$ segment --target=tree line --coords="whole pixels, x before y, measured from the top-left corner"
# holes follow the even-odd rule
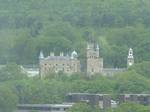
[[[66,94],[72,92],[77,93],[81,92],[82,93],[92,93],[111,94],[115,96],[116,94],[131,93],[135,94],[146,93],[150,94],[150,83],[149,72],[150,62],[141,62],[143,63],[136,64],[125,72],[117,74],[113,77],[108,77],[100,75],[102,74],[97,74],[92,77],[87,77],[87,75],[85,74],[77,74],[77,73],[70,76],[66,76],[68,75],[62,73],[54,74],[51,73],[46,75],[45,79],[39,79],[39,77],[28,78],[25,74],[21,72],[21,70],[18,65],[14,64],[8,64],[7,66],[0,70],[0,89],[1,87],[0,96],[0,107],[3,108],[9,109],[8,107],[9,105],[10,109],[9,112],[12,108],[11,107],[15,107],[15,104],[19,103],[24,104],[38,104],[36,103],[44,104],[48,103],[52,104],[59,103],[64,103]],[[10,100],[14,100],[11,103]]]

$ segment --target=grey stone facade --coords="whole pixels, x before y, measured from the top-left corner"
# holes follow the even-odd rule
[[[96,45],[93,43],[88,43],[87,48],[87,58],[86,56],[87,60],[87,69],[86,67],[87,74],[89,74],[102,73],[103,67],[103,57],[102,59],[99,55],[99,45],[98,44]]]
[[[71,55],[72,56],[64,56],[63,53],[60,53],[60,56],[55,56],[54,53],[51,53],[50,56],[46,57],[45,59],[44,56],[43,57],[41,52],[39,65],[40,67],[40,73],[41,77],[45,77],[43,76],[49,73],[54,73],[63,72],[68,74],[77,73],[75,72],[80,72],[80,62],[77,58],[77,54],[74,50]]]
[[[65,55],[62,53],[61,52],[59,56],[54,56],[56,55],[52,52],[51,51],[50,55],[45,58],[42,52],[40,53],[39,62],[40,73],[41,77],[45,77],[43,76],[49,73],[54,73],[63,72],[67,74],[72,74],[77,72],[81,72],[81,66],[79,58],[78,60],[78,55],[76,51],[73,51],[69,57],[69,55]],[[88,44],[87,42],[86,57],[86,71],[87,75],[92,75],[98,73],[100,73],[104,75],[111,76],[116,73],[121,72],[126,70],[128,68],[104,68],[103,65],[103,59],[100,55],[99,50],[99,45],[91,42],[89,42]],[[134,63],[133,51],[130,47],[129,52],[127,58],[127,67],[132,66]]]

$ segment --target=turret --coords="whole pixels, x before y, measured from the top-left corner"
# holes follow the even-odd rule
[[[64,53],[62,52],[60,52],[60,56],[64,56]]]
[[[87,58],[92,58],[93,56],[94,47],[94,43],[89,42],[88,44],[87,42]]]
[[[74,50],[71,54],[71,59],[76,59],[78,56],[77,52],[75,51]]]
[[[86,67],[86,71],[88,75],[91,75],[97,73],[101,73],[103,68],[103,60],[104,59],[100,58],[99,53],[99,45],[95,43],[97,42],[89,42],[87,45],[87,56],[86,65],[87,63]]]
[[[42,51],[40,51],[39,59],[44,59],[44,55]]]
[[[88,42],[87,45],[87,50],[93,50],[94,48],[94,43]]]
[[[87,43],[87,57],[88,59],[95,58],[99,58],[99,45],[94,43]]]
[[[99,45],[97,43],[96,48],[96,53],[98,59],[99,57]]]
[[[134,62],[133,49],[131,47],[128,52],[127,63],[128,68],[129,67],[133,65],[134,63]]]
[[[99,50],[99,45],[97,43],[96,48],[96,50]]]

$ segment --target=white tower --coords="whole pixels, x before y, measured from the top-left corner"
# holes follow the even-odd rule
[[[129,67],[133,65],[134,63],[134,61],[133,50],[134,49],[130,48],[128,53],[127,62],[127,67]]]

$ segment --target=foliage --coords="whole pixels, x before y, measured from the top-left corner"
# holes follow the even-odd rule
[[[0,63],[7,66],[0,69],[0,83],[4,86],[0,88],[0,108],[8,106],[13,108],[16,103],[17,98],[15,97],[14,92],[18,97],[19,103],[60,103],[64,101],[65,95],[69,92],[79,92],[102,93],[150,93],[150,66],[149,62],[150,54],[150,37],[149,39],[150,31],[150,0],[75,0],[0,0]],[[57,74],[49,74],[44,80],[34,79],[29,79],[22,73],[20,68],[17,64],[34,64],[38,64],[38,57],[40,50],[43,50],[45,56],[48,56],[50,51],[54,51],[57,56],[61,50],[65,53],[75,50],[79,51],[79,58],[84,64],[86,55],[85,51],[86,47],[86,42],[93,37],[100,45],[100,56],[104,57],[104,66],[118,68],[122,67],[126,68],[126,62],[128,50],[131,46],[134,51],[135,62],[138,63],[125,72],[118,74],[114,77],[104,77],[99,74],[90,78],[85,76],[87,74],[73,74],[71,77],[61,73]],[[124,104],[113,111],[118,112],[126,112],[126,108],[132,111],[143,112],[143,110],[139,110],[139,108],[133,104]],[[74,108],[80,111],[88,111],[91,109],[85,104],[80,105],[82,110],[75,106]],[[146,107],[138,106],[142,109],[149,111]],[[16,64],[5,64],[14,61]],[[0,110],[0,111],[5,112],[5,110]],[[6,98],[5,102],[3,98]],[[13,105],[11,101],[14,101]]]
[[[26,78],[26,75],[23,73],[22,73],[21,69],[18,65],[14,63],[9,63],[11,64],[7,64],[4,68],[3,66],[0,70],[0,82],[3,81],[14,80],[18,80]]]
[[[137,73],[142,75],[143,76],[147,78],[150,78],[150,68],[149,70],[150,66],[150,62],[148,61],[144,61],[144,62],[136,64],[133,64],[135,65],[130,68],[131,70],[135,70]]]
[[[85,103],[76,103],[78,104],[74,104],[69,110],[66,111],[69,112],[93,112],[92,106],[91,108],[90,105],[89,105]]]
[[[1,85],[0,90],[0,112],[13,112],[14,109],[16,109],[17,101],[17,97],[10,89],[5,86],[3,88]]]
[[[4,95],[8,95],[8,97],[12,97],[14,98],[14,102],[18,100],[18,103],[29,103],[34,104],[41,103],[45,104],[50,103],[63,103],[65,99],[66,94],[72,92],[78,93],[80,92],[85,93],[89,92],[90,93],[102,93],[111,94],[132,93],[137,93],[135,94],[142,93],[149,93],[150,91],[150,79],[146,76],[141,75],[146,73],[148,73],[143,71],[142,67],[148,64],[144,62],[139,68],[138,71],[133,65],[133,69],[131,66],[128,71],[121,73],[117,74],[113,77],[110,77],[102,76],[102,74],[95,74],[97,75],[91,77],[87,77],[86,74],[74,74],[70,76],[68,76],[65,74],[60,73],[56,74],[47,74],[47,77],[44,79],[30,78],[25,78],[21,77],[16,80],[13,79],[15,78],[8,79],[5,81],[1,82],[1,89],[0,94],[6,96]],[[17,69],[12,67],[12,63],[7,68],[10,73],[18,73]],[[12,105],[12,103],[6,102],[1,101],[1,104],[5,103],[9,105]],[[80,109],[88,109],[84,107],[85,105]],[[4,79],[5,75],[4,77],[2,74],[1,79]],[[14,96],[11,96],[15,94],[18,97],[13,97]],[[2,96],[0,100],[4,100]],[[7,91],[8,94],[3,94]],[[99,110],[95,110],[96,112]],[[116,110],[116,112],[118,111],[120,110]],[[136,66],[139,64],[135,65]],[[138,74],[141,73],[143,74]]]
[[[125,103],[120,105],[118,105],[120,106],[115,109],[110,111],[111,112],[149,112],[150,111],[150,107],[148,106],[143,106],[138,104],[130,103]]]
[[[11,0],[0,0],[0,63],[4,64],[8,62],[15,62],[19,64],[38,64],[38,57],[40,50],[43,50],[46,57],[50,51],[54,51],[58,56],[58,52],[62,51],[66,53],[68,52],[70,53],[74,49],[78,51],[80,56],[81,61],[83,62],[85,57],[85,52],[86,42],[91,37],[97,40],[101,48],[100,53],[104,58],[105,66],[112,67],[126,67],[126,62],[127,52],[130,46],[132,47],[135,53],[135,60],[138,62],[149,60],[150,54],[148,51],[150,50],[150,41],[149,37],[150,33],[150,21],[149,23],[150,15],[150,6],[149,8],[150,0],[131,0],[133,1],[115,0],[110,1],[106,0],[88,0],[84,1],[78,0],[62,0],[64,1],[56,0],[31,0],[25,1]]]
[[[129,71],[124,73],[123,73],[119,75],[118,75],[115,77],[113,78],[116,78],[116,82],[115,87],[116,92],[121,93],[149,93],[150,89],[149,83],[150,85],[149,79],[147,79],[144,77],[138,74],[134,71]]]
[[[95,76],[91,77],[87,77],[83,74],[74,74],[70,76],[68,76],[65,74],[60,74],[62,73],[56,74],[49,74],[46,78],[46,79],[41,80],[36,78],[12,81],[11,83],[7,83],[7,86],[11,87],[15,93],[16,93],[19,98],[19,103],[62,103],[65,99],[66,94],[71,92],[78,93],[96,93],[113,94],[130,93],[134,93],[138,94],[143,93],[149,93],[150,91],[150,83],[149,79],[137,73],[133,70],[130,70],[119,74],[117,74],[113,77],[100,76],[102,75],[100,74],[96,74]]]

